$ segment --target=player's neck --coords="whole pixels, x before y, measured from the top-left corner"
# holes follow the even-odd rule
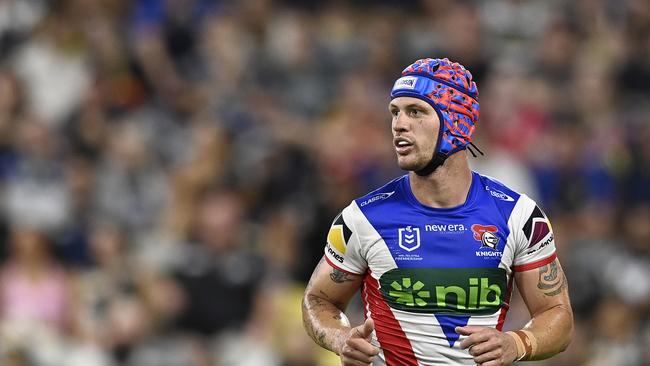
[[[472,174],[468,164],[465,152],[461,151],[450,156],[443,165],[437,168],[434,172],[427,176],[420,176],[411,171],[410,175],[410,186],[413,193],[417,200],[424,205],[436,208],[446,208],[455,207],[464,204],[466,200],[471,186],[472,178]]]

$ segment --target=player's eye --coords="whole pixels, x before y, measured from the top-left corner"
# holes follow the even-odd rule
[[[391,109],[390,112],[392,116],[396,117],[398,115],[399,111],[398,109]]]
[[[421,111],[420,111],[416,109],[412,109],[409,111],[409,115],[414,118],[421,117]]]

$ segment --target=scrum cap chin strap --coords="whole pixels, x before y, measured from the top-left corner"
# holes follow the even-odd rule
[[[440,166],[443,165],[446,160],[449,156],[439,152],[434,153],[433,157],[425,167],[414,172],[419,176],[428,176]],[[478,155],[471,149],[473,148],[481,155],[485,155],[474,143],[470,141],[466,148],[472,155],[475,159]],[[457,135],[452,134],[453,137]]]
[[[438,152],[434,153],[433,157],[425,167],[414,172],[419,176],[427,176],[434,172],[435,170],[445,162],[448,156],[442,153]]]

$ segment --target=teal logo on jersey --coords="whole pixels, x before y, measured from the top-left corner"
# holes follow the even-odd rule
[[[494,314],[502,306],[506,290],[506,271],[499,268],[396,268],[383,274],[379,280],[383,297],[391,308],[412,312],[442,314],[485,315]]]

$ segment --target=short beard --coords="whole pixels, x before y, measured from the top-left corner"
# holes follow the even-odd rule
[[[420,170],[424,168],[428,165],[431,160],[431,158],[429,158],[421,162],[420,160],[412,162],[405,162],[401,163],[398,158],[398,164],[399,168],[405,171],[410,171],[415,172]]]

